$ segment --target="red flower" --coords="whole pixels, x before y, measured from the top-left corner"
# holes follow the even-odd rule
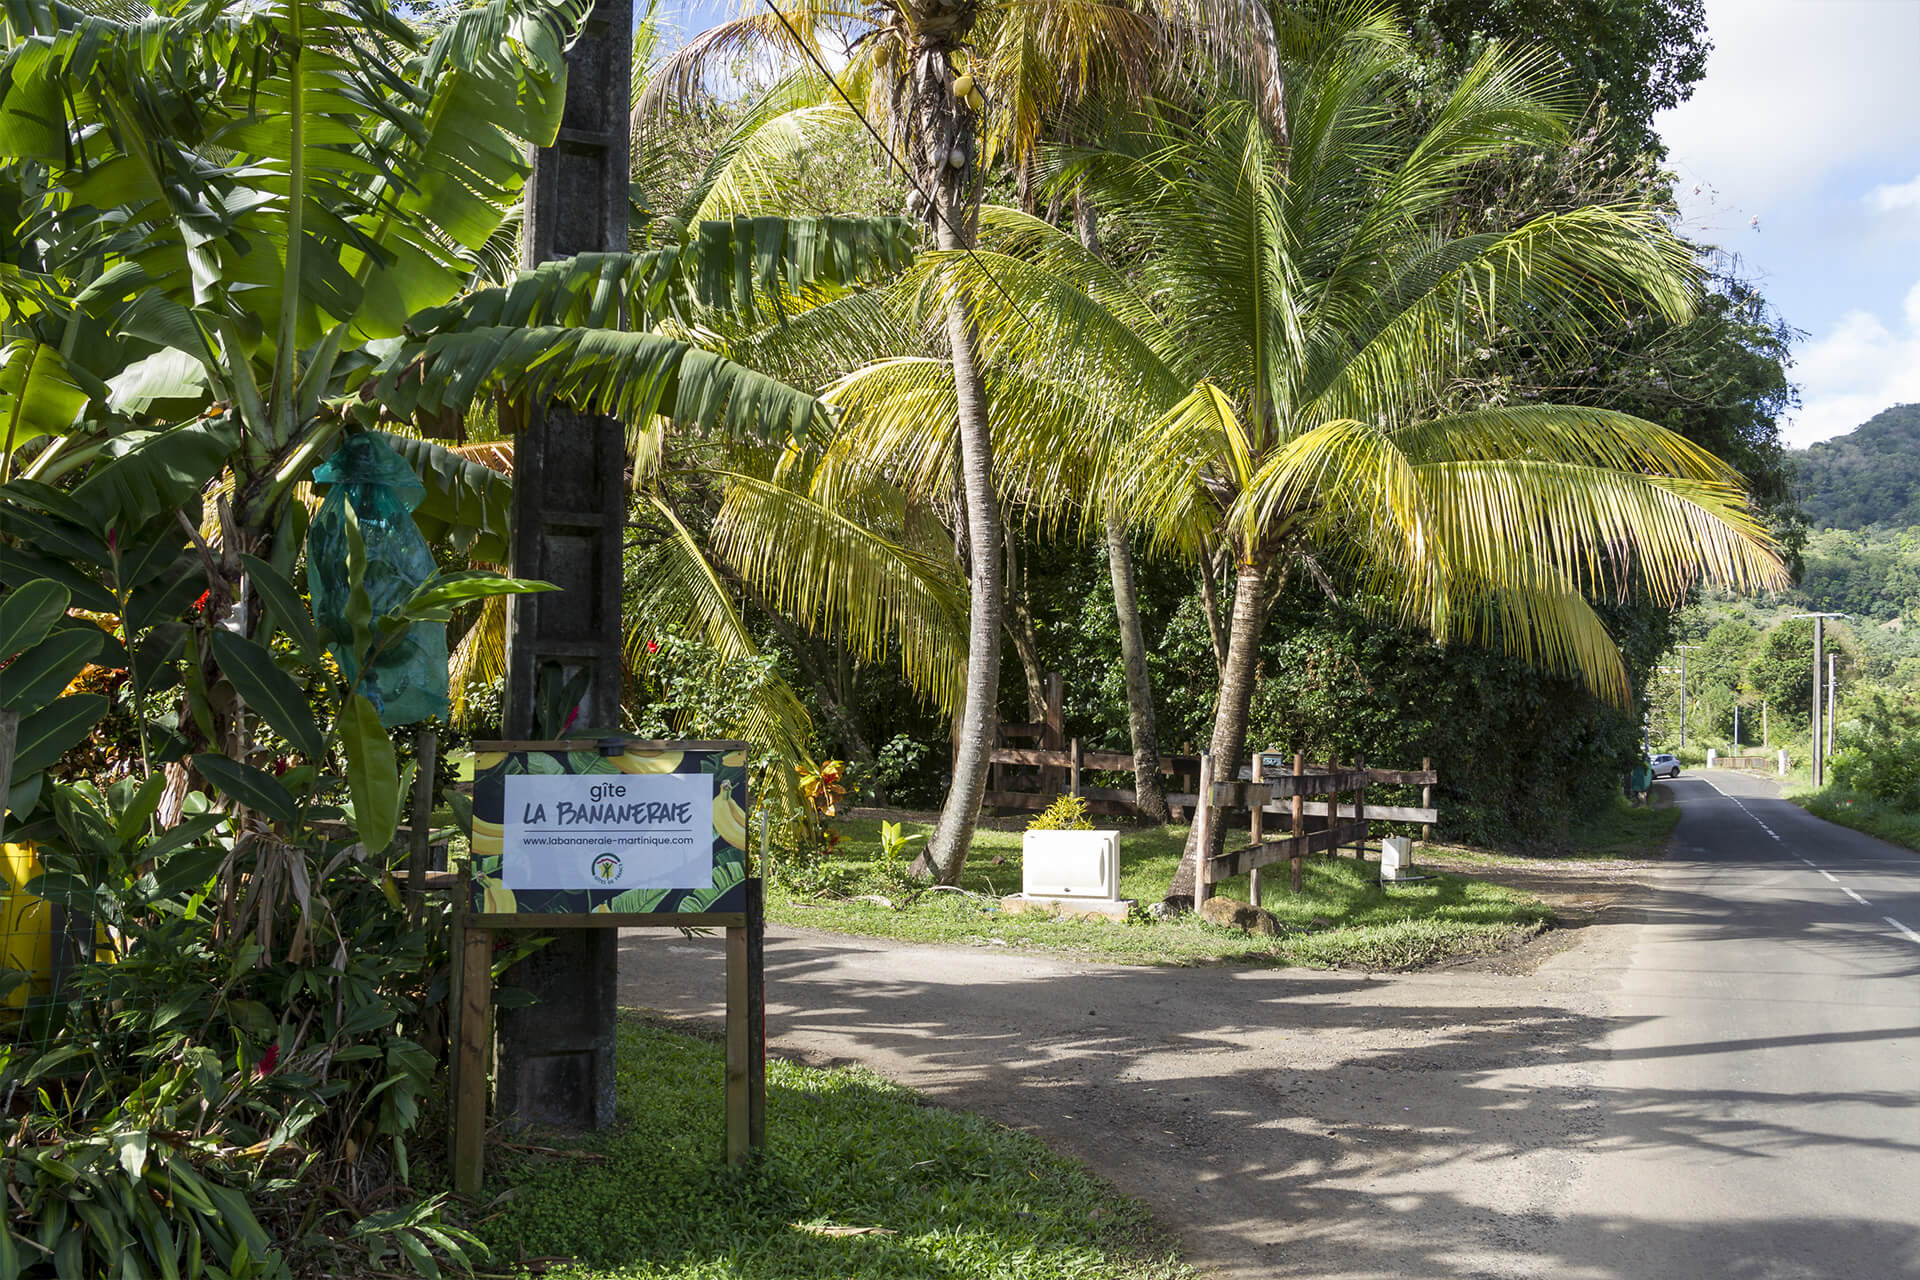
[[[198,598],[192,603],[191,608],[193,612],[198,613],[203,611],[210,597],[210,590],[202,592]]]
[[[649,640],[646,645],[646,649],[647,653],[652,654],[657,653],[659,649],[659,645],[657,641]]]
[[[276,1067],[279,1055],[279,1048],[277,1043],[269,1045],[256,1068],[256,1078],[262,1078],[271,1073]]]

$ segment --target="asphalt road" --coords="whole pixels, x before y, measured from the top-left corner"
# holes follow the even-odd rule
[[[1605,1276],[1902,1277],[1920,1275],[1920,856],[1815,818],[1755,780],[1717,772],[1668,783],[1684,807],[1665,872],[1604,994],[1611,1029],[1593,1078],[1606,1114],[1546,1238],[1551,1253]]]
[[[1758,781],[1718,774],[1663,783],[1684,807],[1671,856],[1647,895],[1601,917],[1532,973],[1459,970],[1390,976],[1243,968],[1145,969],[1077,964],[990,949],[900,946],[783,929],[769,937],[769,1032],[778,1051],[824,1062],[859,1061],[934,1098],[1036,1132],[1148,1203],[1210,1276],[1417,1278],[1564,1277],[1568,1280],[1759,1280],[1920,1277],[1920,857],[1806,816]],[[655,932],[623,937],[622,1002],[679,1017],[712,1018],[720,1005],[718,946]],[[770,1140],[779,1141],[778,1094],[770,1100]]]

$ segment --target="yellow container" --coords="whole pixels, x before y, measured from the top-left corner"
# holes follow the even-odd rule
[[[34,845],[8,843],[0,847],[0,877],[5,883],[0,889],[0,965],[29,974],[29,980],[15,987],[0,1003],[0,1008],[23,1009],[30,997],[51,994],[53,967],[52,913],[50,903],[25,892],[25,885],[43,872]]]

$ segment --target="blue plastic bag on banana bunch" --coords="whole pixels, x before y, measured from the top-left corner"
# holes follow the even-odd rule
[[[365,550],[363,584],[376,619],[397,609],[437,568],[427,543],[410,514],[426,494],[414,470],[375,432],[350,435],[333,455],[313,471],[313,482],[332,486],[310,524],[307,541],[308,581],[314,619],[340,639],[328,647],[348,685],[371,700],[386,728],[448,714],[448,652],[444,622],[419,622],[387,639],[376,651],[363,677],[355,651],[349,609],[352,588],[349,561],[348,507],[355,518]]]

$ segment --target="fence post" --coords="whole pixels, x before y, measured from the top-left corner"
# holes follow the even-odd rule
[[[1432,809],[1432,784],[1423,782],[1421,789],[1421,808],[1426,809]],[[1431,824],[1422,824],[1421,831],[1421,840],[1424,845],[1431,839]],[[1432,757],[1422,757],[1421,768],[1423,773],[1432,771]]]
[[[1364,806],[1364,799],[1367,779],[1365,771],[1365,755],[1356,756],[1356,770],[1358,774],[1358,784],[1354,791],[1354,817],[1359,826],[1355,855],[1357,860],[1364,860],[1367,841],[1367,833]]]
[[[1303,856],[1299,842],[1305,836],[1303,781],[1305,774],[1305,757],[1303,752],[1296,752],[1293,761],[1294,790],[1291,800],[1291,832],[1295,841],[1291,863],[1291,890],[1298,895],[1303,889]]]
[[[1334,837],[1339,821],[1339,808],[1338,791],[1330,789],[1336,784],[1330,775],[1324,785],[1326,789],[1322,797],[1326,804],[1327,828],[1330,839]],[[1340,768],[1337,753],[1330,753],[1328,764],[1329,775],[1337,773]],[[1330,844],[1326,854],[1329,858],[1337,860],[1339,853],[1339,846],[1337,842]]]
[[[1216,818],[1211,795],[1213,779],[1213,761],[1210,753],[1201,753],[1199,760],[1198,785],[1196,799],[1197,863],[1195,877],[1195,909],[1212,896],[1211,869],[1210,861],[1212,825]]]
[[[1046,674],[1043,684],[1045,699],[1042,738],[1038,745],[1047,750],[1058,751],[1067,747],[1064,732],[1064,682],[1060,672]],[[1061,783],[1060,770],[1056,765],[1042,769],[1042,792],[1057,794]]]
[[[1250,842],[1257,846],[1263,842],[1265,797],[1251,797]],[[1249,900],[1254,907],[1262,906],[1262,892],[1261,871],[1257,866],[1249,872]],[[1257,750],[1253,753],[1251,767],[1251,784],[1256,787],[1265,781],[1263,754]]]
[[[1081,793],[1081,778],[1083,763],[1083,748],[1081,740],[1076,737],[1070,740],[1070,760],[1069,764],[1070,784],[1070,793],[1077,798]]]

